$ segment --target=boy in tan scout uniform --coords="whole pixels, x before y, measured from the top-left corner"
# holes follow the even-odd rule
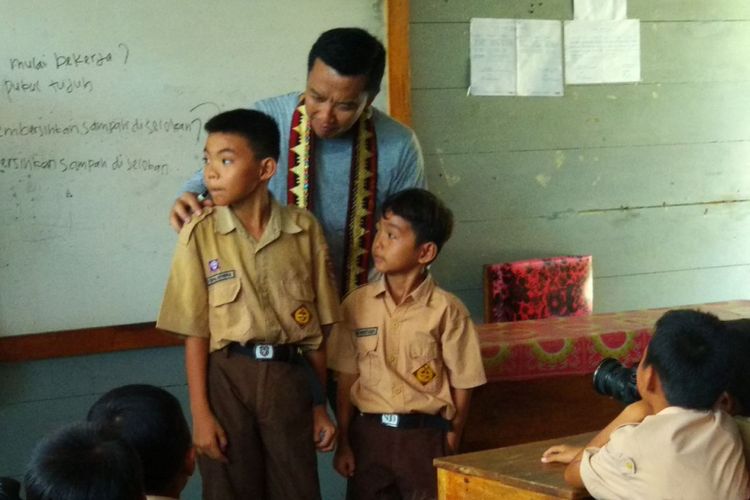
[[[337,399],[339,436],[334,465],[339,474],[350,478],[350,490],[354,499],[385,498],[435,498],[436,478],[432,463],[433,458],[457,451],[469,408],[471,389],[486,382],[477,335],[467,310],[457,298],[437,287],[427,271],[452,230],[452,214],[434,195],[422,189],[409,189],[397,193],[385,201],[373,246],[374,264],[384,278],[354,290],[343,301],[344,322],[336,325],[328,342],[329,366],[338,373]]]
[[[186,336],[185,355],[194,437],[202,479],[204,499],[319,499],[310,385],[299,357],[301,352],[314,369],[324,387],[326,367],[322,332],[339,319],[338,295],[329,275],[328,251],[320,225],[308,211],[276,204],[266,187],[276,168],[279,151],[279,131],[272,118],[256,110],[235,110],[219,114],[206,123],[207,138],[204,153],[204,181],[216,206],[182,227],[157,324],[161,328]]]
[[[732,345],[721,322],[713,315],[691,310],[674,310],[668,312],[657,321],[655,331],[637,368],[636,381],[638,391],[642,399],[629,405],[584,448],[556,445],[544,452],[542,462],[566,462],[565,479],[572,485],[585,488],[595,498],[620,499],[728,499],[745,500],[750,496],[750,483],[741,439],[735,421],[717,406],[732,381]]]

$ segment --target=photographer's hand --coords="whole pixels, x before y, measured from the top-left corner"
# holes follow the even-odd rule
[[[563,444],[555,445],[547,449],[543,454],[541,460],[544,463],[557,463],[568,464],[581,452],[582,448]]]

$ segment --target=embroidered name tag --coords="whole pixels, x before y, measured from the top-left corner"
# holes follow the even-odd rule
[[[366,328],[356,329],[355,332],[356,337],[367,337],[377,335],[378,329],[377,327],[372,327],[370,328]]]
[[[210,286],[216,283],[226,280],[235,278],[235,271],[226,271],[221,273],[211,276],[207,279],[207,285]]]

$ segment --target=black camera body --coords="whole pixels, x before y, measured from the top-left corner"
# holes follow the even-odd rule
[[[21,500],[20,493],[20,483],[14,479],[5,477],[0,477],[0,500]]]
[[[622,365],[617,359],[611,358],[605,358],[597,367],[593,375],[593,388],[600,394],[611,397],[626,405],[642,399],[637,389],[636,378],[637,365],[629,368]]]

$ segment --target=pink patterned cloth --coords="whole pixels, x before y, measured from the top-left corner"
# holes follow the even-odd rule
[[[548,258],[518,261],[487,265],[484,272],[485,288],[485,321],[490,322],[516,321],[546,318],[552,316],[578,316],[591,314],[593,307],[592,256],[564,256]]]
[[[673,308],[654,309],[600,314],[575,317],[553,317],[537,320],[483,324],[478,326],[482,355],[488,381],[524,380],[558,376],[591,374],[603,358],[613,357],[628,365],[636,363],[640,358],[650,338],[655,321],[665,312]],[[699,310],[715,314],[723,321],[750,317],[750,299],[679,307]]]

